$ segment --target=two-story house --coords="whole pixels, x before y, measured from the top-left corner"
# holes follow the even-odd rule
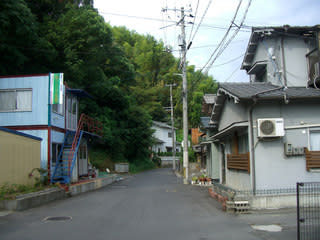
[[[320,113],[319,109],[320,99],[319,50],[320,26],[308,27],[296,27],[285,26],[281,27],[263,27],[253,28],[241,68],[248,73],[251,83],[220,83],[210,119],[211,126],[215,127],[215,132],[210,136],[211,146],[215,149],[211,158],[212,164],[219,164],[218,178],[220,183],[227,187],[243,199],[245,195],[253,208],[286,207],[295,206],[296,202],[295,193],[296,182],[320,181]]]
[[[0,77],[0,126],[22,132],[42,139],[41,146],[41,167],[48,170],[51,182],[59,182],[66,183],[77,182],[81,176],[88,176],[88,152],[87,147],[89,138],[101,134],[101,124],[98,122],[84,115],[79,116],[79,99],[83,97],[90,97],[85,91],[78,89],[72,89],[63,84],[63,74],[43,74],[39,75],[15,76],[8,76]]]
[[[174,127],[174,132],[172,135],[172,127],[169,125],[165,123],[156,121],[153,121],[152,128],[154,131],[153,138],[154,136],[155,143],[152,147],[152,151],[157,153],[164,152],[172,152],[172,140],[176,138],[175,128]],[[178,153],[180,149],[179,145],[176,145],[176,150]]]

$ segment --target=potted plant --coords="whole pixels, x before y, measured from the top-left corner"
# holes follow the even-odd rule
[[[204,185],[206,181],[206,177],[203,173],[199,178],[200,184],[203,185]]]
[[[194,185],[192,184],[197,184],[198,182],[198,177],[197,176],[193,176],[191,180],[191,184]]]

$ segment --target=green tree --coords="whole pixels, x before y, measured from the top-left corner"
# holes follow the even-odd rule
[[[13,0],[2,0],[0,3],[0,49],[1,54],[0,59],[0,75],[30,73],[39,67],[39,63],[33,61],[39,54],[39,47],[42,51],[46,53],[47,49],[43,49],[41,40],[37,33],[38,29],[35,16],[32,13],[25,2],[22,0],[11,1]]]

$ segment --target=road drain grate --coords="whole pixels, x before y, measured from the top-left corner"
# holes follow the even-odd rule
[[[47,217],[43,220],[46,221],[67,221],[72,219],[72,217],[70,216],[58,216],[54,217]]]

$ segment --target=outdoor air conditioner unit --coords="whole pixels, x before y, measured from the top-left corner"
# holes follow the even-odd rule
[[[262,138],[275,137],[280,137],[284,136],[284,123],[283,118],[270,118],[266,119],[257,119],[258,123],[258,137]]]

